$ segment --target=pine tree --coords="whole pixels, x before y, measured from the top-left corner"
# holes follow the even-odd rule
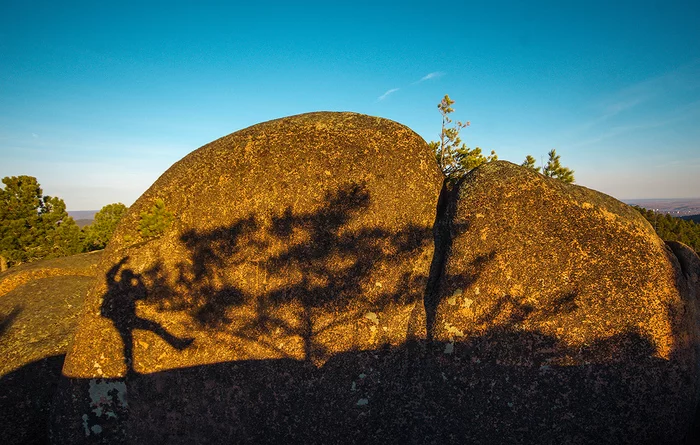
[[[161,236],[173,221],[174,217],[172,213],[167,210],[163,199],[158,198],[155,201],[149,212],[141,212],[140,216],[139,229],[141,236],[145,239]]]
[[[0,189],[0,268],[6,267],[44,258],[50,258],[74,254],[81,251],[80,230],[74,220],[67,214],[64,201],[56,197],[44,196],[41,188],[36,178],[29,176],[3,177],[4,188]]]
[[[95,214],[94,222],[89,226],[84,228],[85,236],[84,244],[87,251],[99,250],[105,248],[112,236],[119,222],[128,209],[123,203],[113,203],[105,206]]]
[[[562,180],[563,182],[570,183],[574,182],[574,171],[566,167],[561,166],[560,159],[560,155],[557,155],[555,149],[552,149],[548,154],[549,158],[547,163],[543,169],[543,174],[546,176],[556,178]]]
[[[453,123],[449,116],[455,110],[451,107],[455,102],[447,94],[438,105],[439,112],[442,116],[442,124],[440,136],[440,140],[430,142],[429,146],[434,150],[437,162],[441,170],[449,180],[455,180],[469,171],[487,162],[497,160],[497,156],[494,150],[489,156],[484,156],[479,146],[473,149],[468,148],[461,140],[459,136],[460,131],[464,128],[470,126],[470,121],[464,122],[459,121],[452,126],[448,125]]]
[[[536,161],[534,157],[530,155],[527,155],[525,161],[520,165],[536,172],[540,172],[540,168],[536,167]]]

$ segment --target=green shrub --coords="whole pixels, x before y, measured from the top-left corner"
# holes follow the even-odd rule
[[[36,177],[23,176],[3,177],[0,186],[0,271],[11,266],[42,259],[66,256],[81,252],[81,231],[73,219],[68,215],[64,201],[59,198],[44,195]]]
[[[163,199],[157,198],[154,203],[149,212],[140,212],[139,232],[143,238],[148,239],[162,236],[174,220],[173,214],[166,209]]]
[[[93,223],[83,229],[85,236],[84,245],[85,251],[92,251],[105,248],[112,236],[120,220],[126,213],[128,209],[123,203],[114,203],[105,206],[95,215]]]

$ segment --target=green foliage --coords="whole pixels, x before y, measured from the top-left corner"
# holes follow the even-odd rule
[[[105,206],[95,214],[94,222],[90,225],[84,228],[85,239],[84,240],[84,246],[86,251],[92,251],[105,248],[112,236],[119,222],[128,209],[123,203],[113,203]]]
[[[700,254],[700,225],[690,220],[673,217],[667,214],[663,214],[637,206],[633,207],[644,216],[655,229],[660,238],[666,241],[676,241],[684,243]]]
[[[520,165],[537,172],[541,172],[545,176],[559,179],[567,183],[572,183],[575,181],[574,176],[574,171],[566,167],[561,166],[560,155],[556,155],[556,150],[552,149],[548,154],[549,159],[546,165],[542,167],[537,167],[535,158],[530,155],[527,155],[525,161]]]
[[[3,177],[4,188],[0,190],[0,268],[6,267],[40,259],[71,255],[82,251],[81,232],[74,220],[67,214],[64,201],[58,197],[43,196],[41,188],[36,178],[29,176]]]
[[[446,94],[438,105],[438,109],[442,117],[442,125],[439,141],[431,141],[428,146],[434,151],[437,163],[442,171],[449,181],[454,181],[469,171],[485,163],[498,160],[496,153],[492,150],[489,155],[485,156],[479,147],[471,149],[464,144],[459,136],[461,130],[471,125],[469,121],[465,122],[458,121],[454,124],[449,115],[454,112],[452,106],[455,102]],[[561,166],[560,157],[553,148],[548,154],[550,158],[544,167],[537,167],[535,158],[529,154],[521,165],[534,171],[540,172],[546,176],[556,178],[568,183],[574,182],[574,171],[566,167]]]
[[[549,158],[547,163],[543,169],[543,174],[546,176],[556,178],[562,180],[563,182],[570,183],[574,182],[574,171],[566,167],[561,166],[560,161],[560,155],[557,155],[555,149],[552,149],[548,154]]]
[[[141,212],[141,218],[139,224],[139,231],[142,237],[146,239],[157,237],[162,235],[172,223],[174,219],[173,214],[167,211],[163,199],[158,198],[155,201],[149,212]]]
[[[469,121],[464,123],[459,121],[451,127],[452,121],[448,115],[455,111],[452,107],[454,101],[450,99],[446,94],[438,106],[439,111],[442,116],[442,126],[439,141],[433,141],[428,144],[435,152],[436,160],[443,173],[450,180],[455,180],[471,170],[487,162],[498,160],[495,151],[491,151],[490,155],[484,156],[479,146],[473,149],[468,148],[460,139],[459,134],[462,129],[470,125]]]
[[[527,155],[525,161],[521,164],[522,166],[527,168],[536,172],[540,172],[540,168],[536,166],[536,161],[534,157],[530,155]]]
[[[680,217],[685,220],[689,220],[694,222],[700,224],[700,214],[695,214],[697,215],[691,215]]]

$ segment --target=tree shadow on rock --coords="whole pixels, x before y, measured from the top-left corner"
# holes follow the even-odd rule
[[[501,329],[457,343],[452,355],[428,348],[425,356],[407,354],[409,344],[369,351],[350,351],[333,355],[321,368],[292,359],[242,360],[141,375],[130,384],[130,418],[140,419],[130,423],[129,440],[133,443],[185,443],[189,442],[228,443],[231,439],[241,443],[367,443],[371,444],[480,443],[671,443],[666,425],[658,422],[658,407],[673,403],[665,377],[670,371],[668,362],[646,354],[654,349],[644,337],[627,334],[601,341],[596,347],[617,349],[626,358],[618,363],[593,363],[575,366],[556,365],[557,361],[579,352],[559,344],[554,338],[535,332],[520,332]],[[505,344],[536,344],[541,351],[528,364],[516,358],[533,350],[504,350]],[[634,347],[637,352],[630,354],[625,347]]]
[[[446,209],[438,211],[449,218],[436,221],[435,255],[428,275],[398,267],[414,260],[433,240],[429,229],[413,226],[397,229],[356,223],[373,199],[362,184],[349,184],[328,195],[316,210],[299,212],[289,208],[275,215],[249,214],[221,228],[187,231],[179,238],[189,254],[173,267],[159,261],[141,275],[130,270],[117,281],[115,276],[126,259],[111,270],[103,314],[115,322],[125,344],[125,357],[131,361],[132,329],[150,329],[174,347],[185,342],[135,315],[135,301],[142,299],[159,310],[185,312],[197,334],[225,336],[227,346],[255,345],[270,358],[234,360],[131,376],[128,382],[128,423],[123,436],[128,443],[302,443],[433,444],[552,443],[587,444],[614,443],[673,443],[678,437],[669,418],[677,417],[673,384],[667,377],[675,372],[670,362],[656,357],[653,341],[632,329],[583,347],[569,345],[552,335],[520,328],[528,318],[545,319],[578,311],[575,290],[557,297],[551,311],[538,311],[517,296],[505,295],[480,316],[479,323],[493,325],[474,335],[455,339],[450,350],[432,338],[441,279],[469,287],[494,257],[494,252],[478,257],[464,274],[444,277],[444,263],[454,232],[468,228],[454,226]],[[382,326],[385,311],[412,304],[425,309],[428,341],[415,334],[420,318],[414,310],[401,341],[394,343]],[[359,347],[360,335],[341,326],[374,326],[375,347]],[[77,437],[86,442],[105,441],[108,435],[84,438],[82,428],[73,424],[59,430],[58,438]],[[89,383],[77,378],[67,383],[83,392]],[[279,339],[297,339],[296,349],[281,346]],[[659,406],[670,407],[668,418],[659,417]]]
[[[49,443],[48,430],[52,399],[58,385],[65,356],[57,355],[44,358],[25,365],[20,368],[0,377],[0,432],[2,432],[3,443],[8,445],[31,444],[43,445]]]
[[[414,305],[421,300],[426,275],[412,270],[410,264],[432,241],[429,229],[413,225],[397,229],[369,225],[361,222],[371,203],[370,193],[363,184],[350,183],[325,196],[323,203],[313,211],[295,212],[290,206],[278,214],[266,217],[252,213],[227,226],[204,231],[190,230],[181,235],[180,240],[189,252],[189,258],[179,263],[174,280],[159,264],[144,273],[151,283],[158,283],[148,300],[162,311],[184,310],[190,315],[194,329],[213,330],[229,336],[234,343],[253,343],[276,356],[299,358],[298,352],[276,345],[271,337],[301,340],[304,360],[323,362],[331,356],[326,337],[331,331],[357,322],[370,313],[378,318],[387,307]],[[399,336],[415,336],[422,327],[409,322],[408,332]],[[175,281],[174,287],[162,284]],[[241,312],[254,314],[240,317]]]

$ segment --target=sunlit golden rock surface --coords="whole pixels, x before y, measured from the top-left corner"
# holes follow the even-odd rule
[[[136,416],[141,395],[154,390],[153,400],[181,389],[151,385],[139,395],[138,383],[197,367],[274,361],[320,367],[338,354],[402,346],[409,339],[425,339],[425,314],[422,300],[432,257],[432,228],[442,177],[426,142],[410,129],[389,120],[352,113],[323,112],[300,115],[263,123],[231,134],[198,149],[172,166],[140,197],[120,223],[101,263],[99,274],[103,278],[90,290],[83,317],[63,370],[66,377],[94,385],[72,390],[88,400],[87,392],[111,391],[97,386],[104,379],[119,394],[125,380],[130,414]],[[150,209],[161,198],[174,220],[161,236],[146,240],[138,230],[142,214]],[[88,435],[97,434],[113,416],[107,408],[95,412],[75,408],[73,421],[82,432],[79,420],[85,414]],[[219,376],[229,388],[240,380],[243,371],[230,369]],[[159,421],[150,418],[141,425],[129,425],[129,437],[136,437],[138,429]],[[271,364],[255,374],[262,380],[267,373],[280,377]]]
[[[30,281],[45,278],[60,276],[79,276],[94,277],[96,273],[97,267],[102,251],[98,251],[88,253],[28,263],[13,267],[6,271],[0,274],[0,298],[14,289]]]
[[[682,261],[657,237],[652,227],[634,209],[601,193],[549,178],[506,162],[494,162],[473,171],[460,184],[446,208],[441,249],[445,256],[431,331],[451,361],[460,360],[501,369],[497,373],[474,372],[459,390],[467,400],[474,387],[493,385],[493,395],[465,419],[484,418],[472,431],[475,438],[501,430],[512,431],[513,419],[528,419],[520,426],[542,432],[536,425],[549,425],[549,432],[564,444],[594,441],[617,443],[677,443],[684,438],[695,410],[698,377],[697,288],[700,261],[692,250],[677,243],[673,246]],[[446,378],[463,376],[465,367],[455,361]],[[512,414],[493,417],[492,404]]]
[[[173,166],[131,208],[106,251],[63,370],[64,374],[53,408],[52,437],[55,443],[219,443],[508,444],[693,443],[689,433],[698,398],[698,288],[700,258],[683,244],[664,244],[635,210],[601,193],[556,181],[504,161],[476,168],[454,187],[444,187],[427,144],[407,128],[387,120],[349,113],[312,113],[259,124],[204,146]],[[138,224],[160,198],[173,220],[160,236],[144,239]]]

